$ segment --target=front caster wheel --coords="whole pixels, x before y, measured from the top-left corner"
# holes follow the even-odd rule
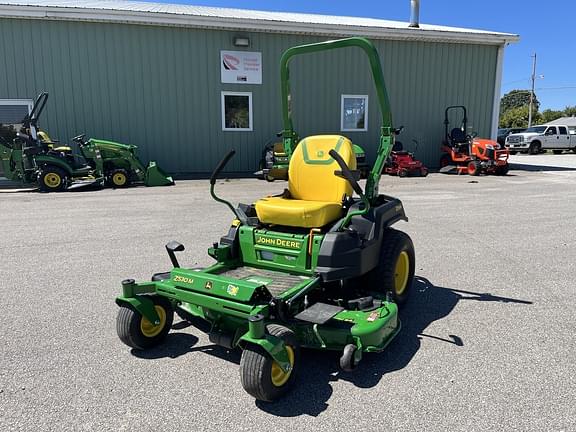
[[[278,399],[288,392],[295,379],[300,356],[300,346],[294,333],[285,327],[278,325],[271,324],[266,327],[269,334],[276,337],[280,338],[285,344],[291,368],[289,371],[284,372],[277,362],[273,360],[268,353],[258,346],[248,346],[243,350],[240,365],[240,376],[242,385],[246,391],[256,399],[264,401],[272,401]]]
[[[163,297],[155,295],[147,296],[153,301],[155,310],[159,317],[159,323],[157,324],[151,322],[137,311],[126,305],[121,306],[117,316],[117,333],[121,341],[132,348],[142,350],[154,347],[163,341],[171,328],[173,320],[173,308],[171,303]]]
[[[340,368],[347,372],[351,372],[356,368],[358,364],[355,359],[355,354],[357,350],[357,346],[353,344],[347,344],[344,348],[343,353],[340,359]]]

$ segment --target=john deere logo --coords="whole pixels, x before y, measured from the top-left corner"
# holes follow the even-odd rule
[[[303,242],[296,240],[290,240],[279,238],[275,238],[260,236],[256,236],[256,244],[263,245],[271,246],[290,249],[300,249]]]
[[[236,286],[229,284],[227,287],[227,293],[232,296],[236,296],[238,294],[239,288]]]
[[[210,290],[212,289],[213,285],[212,286],[212,281],[207,281],[205,285],[205,289]]]
[[[317,153],[317,157],[321,158],[322,157],[324,156],[324,152],[323,150],[319,150]]]

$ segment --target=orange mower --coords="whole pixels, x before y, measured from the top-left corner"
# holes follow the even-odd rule
[[[465,106],[448,106],[445,111],[445,139],[442,145],[443,154],[440,160],[440,172],[450,172],[456,169],[457,174],[468,174],[474,176],[485,174],[506,175],[509,170],[508,157],[509,159],[509,151],[498,144],[497,141],[484,138],[477,138],[474,132],[471,136],[466,133],[467,127],[467,111]],[[461,110],[463,115],[461,126],[450,129],[449,114],[450,110]]]

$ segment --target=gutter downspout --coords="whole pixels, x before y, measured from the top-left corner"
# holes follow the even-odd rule
[[[503,61],[505,44],[501,44],[498,48],[495,79],[494,86],[494,94],[493,105],[492,120],[491,131],[490,136],[492,140],[496,140],[497,136],[499,120],[500,109],[500,105],[502,82]]]

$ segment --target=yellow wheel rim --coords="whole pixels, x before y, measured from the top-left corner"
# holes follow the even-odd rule
[[[48,187],[52,188],[56,188],[60,186],[62,181],[61,176],[56,173],[50,172],[44,176],[44,182]]]
[[[286,348],[290,365],[290,371],[284,372],[278,363],[274,361],[271,368],[271,378],[273,386],[279,387],[285,384],[288,380],[292,372],[294,364],[294,352],[291,346],[286,346]]]
[[[121,186],[125,185],[127,180],[126,176],[122,173],[115,173],[112,178],[113,183],[117,186]]]
[[[163,329],[166,323],[166,313],[165,309],[161,306],[155,304],[155,309],[159,317],[159,325],[152,324],[146,317],[142,316],[140,326],[141,331],[144,336],[149,337],[154,337],[158,335]]]
[[[398,257],[395,268],[394,280],[395,288],[395,295],[402,295],[406,289],[409,275],[410,266],[410,262],[408,254],[406,251],[402,251]]]

